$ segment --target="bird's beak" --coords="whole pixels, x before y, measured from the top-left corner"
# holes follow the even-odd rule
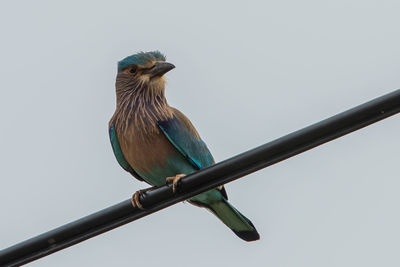
[[[162,62],[160,61],[156,63],[152,68],[145,71],[146,74],[150,74],[151,77],[155,77],[157,76],[159,77],[163,75],[174,68],[176,67],[172,64],[167,62]]]

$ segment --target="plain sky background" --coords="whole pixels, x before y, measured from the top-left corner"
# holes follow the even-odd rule
[[[0,119],[1,123],[0,154],[0,248],[4,248],[129,198],[134,191],[148,186],[135,180],[117,164],[109,143],[107,124],[115,108],[115,81],[117,61],[139,51],[161,50],[177,68],[167,74],[167,96],[169,103],[184,112],[192,121],[218,161],[277,138],[396,89],[400,88],[400,2],[382,0],[288,1],[281,1],[135,1],[2,1],[0,5]],[[207,211],[182,203],[37,261],[29,266],[206,266],[400,266],[399,161],[400,116],[390,118],[227,185],[231,202],[255,224],[261,235],[260,242],[244,243]]]

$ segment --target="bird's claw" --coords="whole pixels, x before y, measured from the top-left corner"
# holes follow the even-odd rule
[[[175,193],[177,189],[179,181],[184,177],[187,175],[185,174],[178,174],[172,177],[167,177],[166,180],[167,183],[172,182],[172,185],[173,193]]]
[[[144,208],[142,204],[140,202],[140,194],[141,194],[153,189],[153,187],[145,189],[136,191],[133,195],[131,199],[132,206],[135,208],[140,208],[138,209],[144,210]]]

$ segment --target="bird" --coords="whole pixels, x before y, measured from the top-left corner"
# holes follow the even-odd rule
[[[157,187],[172,182],[174,193],[179,184],[179,180],[196,171],[215,164],[214,158],[208,148],[191,122],[181,111],[169,105],[165,97],[166,73],[175,68],[173,64],[166,61],[166,57],[159,51],[152,51],[148,52],[140,52],[129,56],[118,62],[118,68],[115,85],[116,89],[116,109],[109,122],[109,133],[112,149],[119,165],[137,179]],[[190,198],[188,202],[199,207],[206,208],[218,218],[239,237],[246,241],[254,241],[259,239],[260,237],[253,223],[228,202],[228,196],[223,185]],[[143,209],[138,197],[144,190],[139,190],[132,197],[132,206]]]

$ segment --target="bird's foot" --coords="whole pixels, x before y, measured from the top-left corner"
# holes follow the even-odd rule
[[[131,199],[132,206],[135,208],[140,208],[138,209],[144,210],[144,208],[140,202],[140,196],[141,194],[151,190],[155,187],[150,187],[152,188],[148,188],[136,191],[133,195]]]
[[[179,181],[184,177],[187,175],[185,174],[178,174],[175,176],[171,177],[167,177],[166,180],[167,183],[172,182],[172,185],[173,193],[175,193],[177,189]]]

